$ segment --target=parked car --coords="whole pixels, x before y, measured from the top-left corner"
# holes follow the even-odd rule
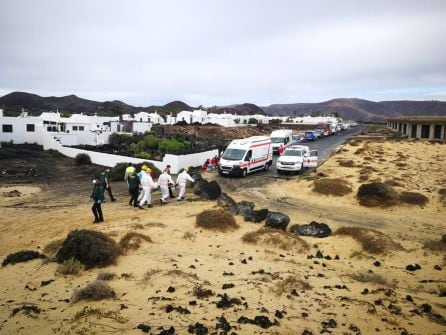
[[[285,172],[295,172],[299,173],[305,168],[313,168],[317,167],[318,156],[316,150],[310,151],[308,146],[297,145],[293,145],[286,149],[282,155],[278,159],[276,165],[276,169],[278,173]]]
[[[316,133],[314,132],[316,131],[311,130],[310,131],[306,131],[305,134],[305,139],[308,141],[317,141],[318,139],[318,137]]]
[[[305,141],[305,134],[296,134],[292,136],[292,145],[296,145],[301,143]]]
[[[318,138],[320,138],[324,137],[324,133],[323,129],[319,128],[315,128],[317,129],[314,129],[314,131]]]

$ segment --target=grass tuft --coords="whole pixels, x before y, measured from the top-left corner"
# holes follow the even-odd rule
[[[336,179],[324,178],[320,178],[314,182],[313,187],[313,191],[321,194],[328,195],[339,196],[343,196],[353,191],[345,180],[337,178]]]
[[[374,254],[383,254],[390,251],[401,251],[405,249],[398,243],[383,233],[379,231],[372,229],[357,227],[341,227],[336,231],[334,235],[346,236],[350,236],[361,244],[363,250],[369,253]]]
[[[142,241],[147,241],[145,242],[153,243],[153,242],[149,236],[140,233],[134,232],[129,232],[122,237],[119,243],[119,244],[121,248],[124,253],[128,252],[130,250],[135,250],[139,249],[140,245],[141,245]]]
[[[398,195],[396,191],[392,187],[382,183],[378,182],[373,182],[368,184],[364,184],[359,187],[357,194],[357,198],[360,204],[364,206],[371,207],[388,207],[396,205],[398,202]]]
[[[242,237],[242,241],[246,243],[260,245],[266,245],[279,248],[279,249],[292,251],[303,252],[309,250],[309,246],[307,242],[294,234],[276,229],[262,228],[256,231],[247,233]]]
[[[3,267],[9,264],[13,264],[12,265],[23,262],[27,262],[31,260],[38,259],[45,259],[46,257],[45,255],[33,250],[24,250],[10,254],[3,260],[2,265]]]
[[[234,230],[239,228],[232,214],[225,210],[207,210],[197,215],[196,220],[196,226],[201,228],[219,231],[226,232],[224,231]]]
[[[86,286],[75,291],[73,295],[72,301],[75,302],[82,300],[93,301],[97,301],[107,299],[111,299],[116,298],[116,294],[114,290],[105,282],[100,280],[95,281],[90,283],[86,285]]]
[[[349,275],[350,277],[356,281],[361,282],[373,283],[386,286],[391,286],[387,280],[382,276],[378,274],[372,273],[362,272],[358,272],[360,273],[354,273]]]
[[[288,276],[287,278],[276,283],[276,284],[272,289],[272,290],[275,294],[280,296],[281,295],[285,293],[288,294],[293,290],[303,291],[304,290],[311,290],[312,286],[305,280],[301,278],[294,276]]]
[[[413,205],[425,206],[429,201],[429,198],[424,195],[420,193],[414,192],[401,192],[400,196],[399,197],[400,202],[401,202]]]
[[[43,252],[48,255],[53,256],[55,256],[62,245],[62,244],[64,240],[62,239],[56,239],[58,240],[53,240],[48,243],[43,249]]]
[[[63,261],[60,265],[59,263],[56,269],[56,273],[62,275],[76,275],[80,273],[82,271],[84,267],[81,262],[73,258]]]

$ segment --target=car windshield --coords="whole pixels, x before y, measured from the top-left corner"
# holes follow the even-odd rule
[[[233,149],[227,148],[229,149],[226,149],[222,156],[223,159],[229,160],[233,160],[237,161],[238,160],[242,160],[246,152],[245,150],[239,149]]]
[[[281,155],[284,156],[289,156],[300,157],[302,156],[302,152],[299,150],[285,150],[285,152]]]
[[[272,143],[284,143],[285,141],[286,140],[282,137],[271,137],[270,139]]]
[[[313,133],[313,131],[308,131],[304,134],[308,135],[312,135]]]

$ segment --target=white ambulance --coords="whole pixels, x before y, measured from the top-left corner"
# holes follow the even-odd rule
[[[279,153],[279,149],[282,144],[285,148],[292,144],[292,134],[293,134],[291,129],[282,129],[278,130],[274,130],[271,134],[270,137],[272,143],[273,153]]]
[[[318,160],[318,155],[316,150],[310,150],[308,146],[294,145],[287,148],[284,152],[278,159],[276,165],[276,169],[278,173],[285,172],[295,172],[300,173],[305,168],[316,168]]]
[[[256,171],[263,170],[267,171],[273,162],[272,157],[272,146],[269,137],[263,136],[254,136],[249,138],[233,140],[228,146],[222,155],[219,163],[218,170],[219,174],[223,176],[232,176],[236,175],[244,177],[249,173]]]

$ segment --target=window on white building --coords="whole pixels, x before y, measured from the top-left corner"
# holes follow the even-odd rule
[[[78,131],[78,126],[72,126],[72,130],[74,131]]]
[[[12,133],[13,131],[13,125],[5,124],[3,124],[2,127],[2,132],[5,133]]]
[[[34,132],[35,130],[35,125],[33,124],[27,124],[26,127],[27,132]]]
[[[79,131],[84,131],[84,126],[79,126]]]

